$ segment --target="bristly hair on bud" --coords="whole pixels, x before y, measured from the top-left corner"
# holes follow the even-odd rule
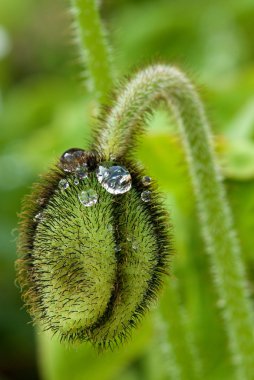
[[[100,349],[111,347],[121,342],[129,335],[130,331],[156,298],[164,276],[169,272],[169,260],[171,245],[169,219],[164,209],[154,180],[147,176],[139,165],[129,160],[114,161],[108,160],[97,152],[87,152],[81,149],[75,148],[64,153],[55,167],[35,185],[31,195],[26,197],[21,215],[19,245],[18,243],[19,258],[17,262],[18,279],[21,287],[24,301],[35,322],[39,323],[44,330],[49,330],[63,341],[67,341],[71,343],[89,341]]]

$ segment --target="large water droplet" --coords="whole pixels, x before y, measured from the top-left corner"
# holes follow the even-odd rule
[[[78,197],[80,201],[84,206],[88,207],[92,206],[97,203],[98,199],[98,194],[92,189],[88,189],[90,190],[82,191],[78,196]]]
[[[130,190],[132,185],[131,175],[130,174],[126,168],[119,166],[112,166],[108,168],[102,167],[104,166],[99,166],[99,167],[96,174],[98,180],[101,184],[109,193],[114,194],[122,194]]]
[[[59,182],[58,186],[61,190],[65,190],[69,187],[69,183],[68,180],[64,179],[61,179]]]
[[[109,176],[109,172],[108,169],[100,165],[97,170],[96,173],[97,178],[100,183],[101,183]]]
[[[141,197],[142,201],[146,202],[150,202],[151,200],[151,192],[149,191],[144,191],[141,193]]]
[[[142,184],[145,186],[149,186],[151,183],[151,177],[147,176],[143,176],[145,177],[142,177]]]
[[[63,153],[63,154],[60,159],[60,167],[66,172],[76,172],[78,168],[83,167],[86,162],[87,158],[87,154],[84,150],[77,148],[72,148]]]

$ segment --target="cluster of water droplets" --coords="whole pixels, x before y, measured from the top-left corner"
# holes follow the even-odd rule
[[[144,190],[141,194],[141,198],[143,202],[147,203],[151,201],[151,191],[149,190]],[[142,184],[146,187],[147,187],[151,184],[152,180],[151,177],[148,176],[144,176],[142,179]]]
[[[127,240],[131,246],[134,251],[137,251],[139,249],[139,245],[137,240],[132,236],[127,236]]]
[[[63,153],[63,155],[61,156],[59,165],[62,170],[67,173],[72,175],[72,183],[77,187],[80,183],[80,182],[88,178],[89,171],[87,163],[87,153],[82,149],[76,148],[72,148]],[[92,206],[97,203],[98,199],[98,195],[93,189],[89,189],[85,191],[81,191],[78,195],[79,200],[81,204],[87,207]],[[66,190],[70,185],[70,180],[65,179],[61,179],[58,185],[61,190]]]
[[[89,158],[89,154],[81,149],[73,148],[63,153],[60,159],[59,166],[64,172],[68,173],[67,178],[63,178],[59,180],[58,185],[59,190],[63,192],[67,190],[71,185],[78,186],[82,181],[87,179],[89,175],[89,168],[87,162]],[[96,176],[98,181],[107,192],[114,195],[123,194],[129,191],[132,186],[132,180],[130,172],[125,167],[118,165],[109,166],[108,164],[100,164],[96,170]],[[98,194],[93,188],[78,192],[78,197],[79,201],[83,206],[88,207],[94,206],[98,202],[99,198]],[[145,189],[141,193],[140,197],[143,202],[147,203],[151,201],[151,191],[148,190],[152,180],[149,176],[143,176],[141,182]],[[39,211],[33,218],[34,222],[38,223],[42,221],[44,216],[42,211]],[[134,251],[138,249],[137,243],[133,240],[128,239]],[[41,206],[44,206],[46,199],[44,198],[39,198],[36,203]],[[109,224],[107,227],[110,232],[114,230],[113,225]],[[122,247],[118,246],[116,248],[116,252],[120,252]],[[93,171],[96,166],[94,166]]]
[[[128,170],[124,166],[115,165],[109,166],[100,164],[96,170],[96,176],[98,181],[107,192],[114,195],[123,194],[129,191],[132,186],[132,179]],[[64,172],[74,175],[71,182],[77,187],[81,181],[87,179],[89,174],[88,164],[87,166],[88,153],[81,149],[73,148],[65,152],[61,156],[59,165]],[[98,201],[98,195],[95,190],[91,189],[87,189],[89,190],[81,191],[78,195],[79,200],[84,206],[89,207],[95,205]],[[58,186],[60,190],[65,191],[70,185],[70,179],[63,178],[59,182]],[[151,198],[151,191],[145,189],[141,194],[141,198],[143,202],[150,202]],[[142,179],[142,183],[144,187],[148,187],[151,183],[151,178],[145,175]]]

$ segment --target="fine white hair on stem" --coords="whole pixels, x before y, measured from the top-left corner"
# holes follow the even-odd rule
[[[106,118],[104,126],[98,133],[96,149],[104,154],[106,159],[131,155],[137,139],[143,134],[146,113],[151,111],[158,101],[164,101],[175,117],[180,133],[185,151],[198,208],[199,217],[207,252],[209,252],[212,271],[219,298],[223,303],[222,312],[228,337],[233,362],[239,379],[252,379],[254,372],[254,363],[253,359],[254,347],[254,338],[253,317],[246,284],[246,276],[239,243],[234,230],[231,212],[226,196],[219,168],[215,157],[210,130],[203,106],[192,84],[184,74],[174,67],[166,65],[153,65],[137,73],[124,87],[117,98],[115,104]]]
[[[92,0],[71,0],[72,7],[71,11],[73,15],[76,34],[82,60],[84,63],[87,80],[86,82],[88,90],[94,93],[97,99],[101,101],[105,101],[112,85],[112,79],[111,60],[110,49],[106,40],[106,33],[101,21],[99,13],[99,2]]]

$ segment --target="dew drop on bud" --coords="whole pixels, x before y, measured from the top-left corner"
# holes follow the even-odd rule
[[[110,157],[109,157],[111,161],[115,161],[116,160],[116,156],[114,154],[110,154]]]
[[[78,168],[83,166],[87,159],[87,155],[85,151],[81,149],[77,148],[73,148],[64,152],[60,159],[60,161],[59,166],[66,172],[76,172]]]
[[[78,196],[78,197],[82,205],[83,205],[86,207],[90,207],[96,204],[98,200],[98,194],[92,189],[88,189],[90,190],[82,191]]]
[[[151,192],[149,191],[144,191],[141,193],[141,197],[142,201],[146,202],[150,202],[151,200]]]
[[[38,198],[36,201],[36,203],[40,205],[40,206],[44,205],[44,204],[46,200],[45,198]]]
[[[132,181],[131,176],[127,169],[123,167],[119,166],[112,166],[108,168],[102,167],[104,166],[99,166],[99,167],[96,174],[98,180],[105,189],[110,193],[115,195],[118,194],[122,194],[130,190],[132,185]]]
[[[96,172],[96,175],[99,182],[101,183],[106,180],[109,175],[109,173],[108,169],[102,166],[99,166]]]
[[[134,239],[132,243],[132,246],[133,250],[137,250],[138,248],[138,244],[136,240]]]
[[[149,186],[151,183],[151,177],[147,176],[143,176],[145,177],[142,177],[142,184],[145,186]]]
[[[42,220],[43,215],[40,211],[39,213],[37,213],[33,219],[34,222],[40,222],[38,221]]]
[[[85,163],[84,166],[81,166],[77,167],[75,173],[78,178],[78,179],[82,180],[88,177],[88,169]]]
[[[112,230],[114,229],[112,224],[108,224],[107,226],[107,230],[110,232],[114,231]]]
[[[61,179],[59,182],[58,187],[62,190],[66,190],[69,186],[69,182],[65,179]]]

